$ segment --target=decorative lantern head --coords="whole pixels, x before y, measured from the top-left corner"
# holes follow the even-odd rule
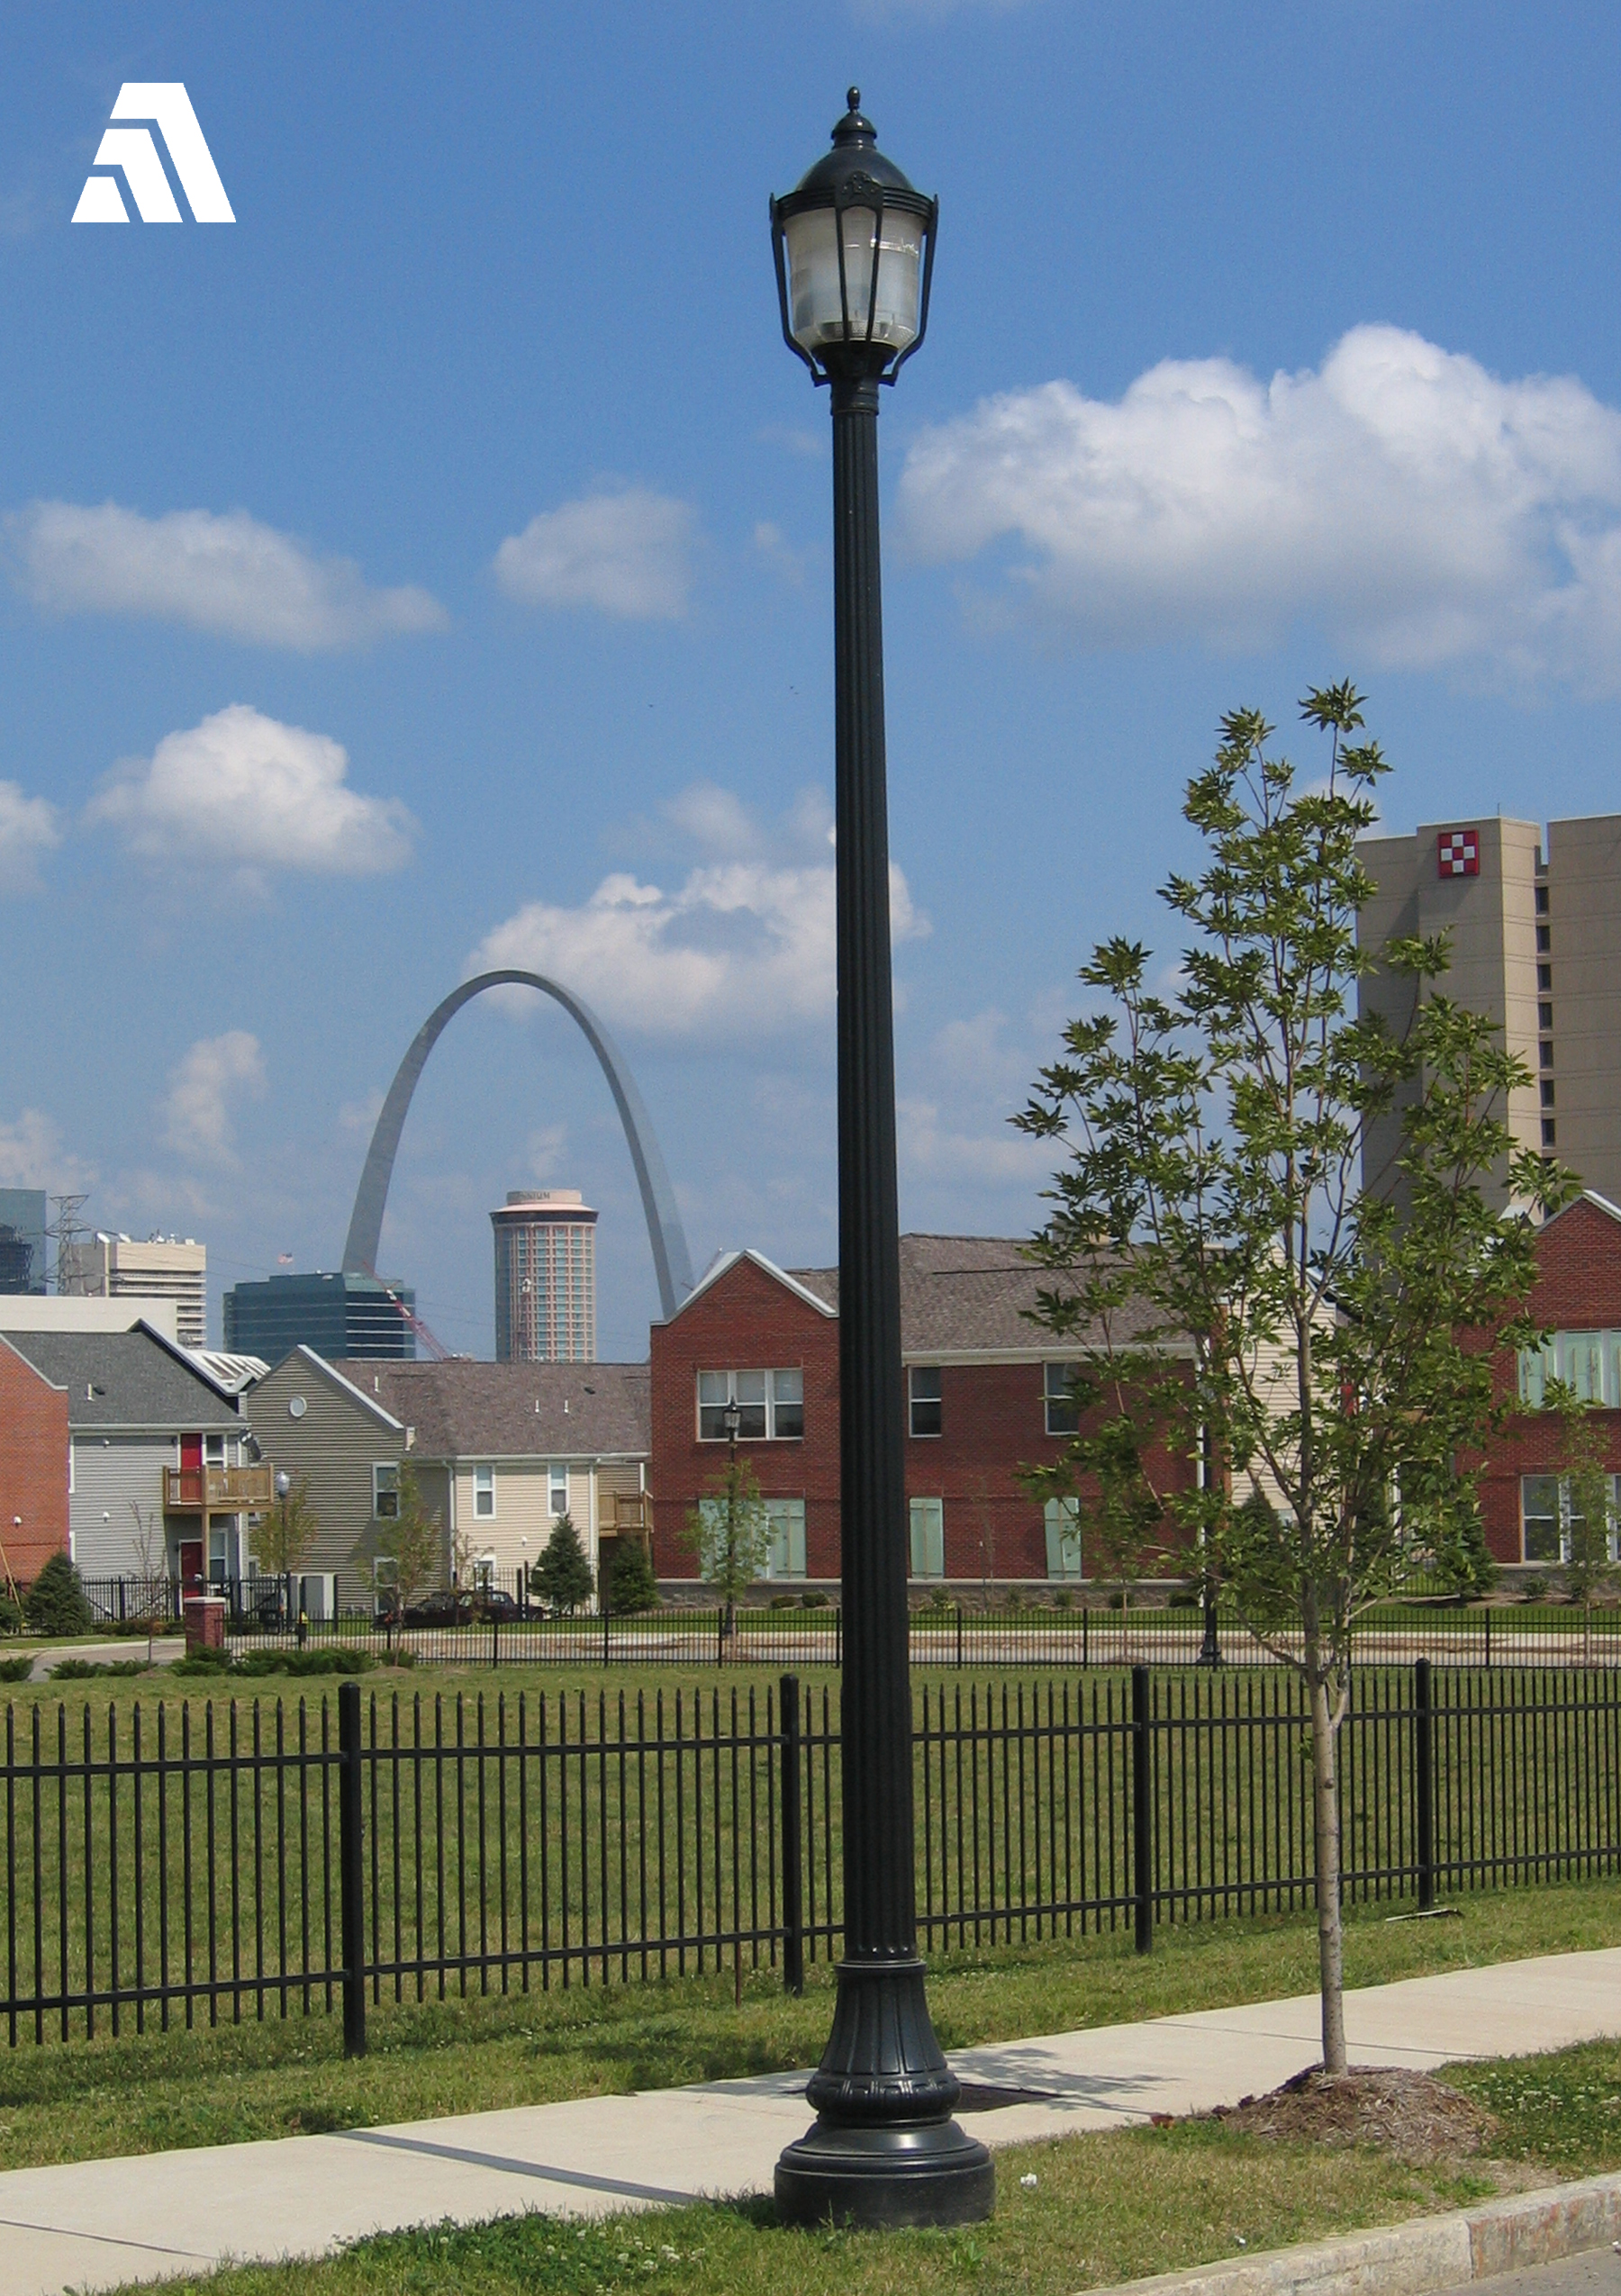
[[[771,221],[783,331],[789,348],[810,367],[816,383],[871,378],[892,384],[900,367],[922,342],[926,330],[938,202],[917,192],[903,175],[876,149],[873,125],[860,112],[860,91],[850,87],[847,112],[832,129],[832,149],[812,167],[792,193],[771,202]]]

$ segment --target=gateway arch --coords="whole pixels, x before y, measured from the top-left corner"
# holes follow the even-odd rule
[[[466,981],[439,1005],[417,1034],[393,1081],[376,1125],[354,1205],[342,1260],[343,1271],[375,1274],[390,1180],[406,1116],[427,1060],[448,1023],[468,1002],[491,989],[512,985],[530,987],[559,1003],[577,1023],[595,1053],[618,1107],[643,1201],[664,1318],[669,1321],[694,1286],[688,1248],[663,1158],[644,1104],[621,1054],[591,1009],[566,988],[535,972],[500,969]]]

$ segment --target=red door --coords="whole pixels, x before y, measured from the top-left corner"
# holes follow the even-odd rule
[[[181,1540],[178,1549],[180,1575],[183,1591],[188,1594],[202,1591],[203,1569],[203,1546],[200,1539]]]

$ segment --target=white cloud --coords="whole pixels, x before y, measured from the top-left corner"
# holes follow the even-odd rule
[[[262,1098],[267,1088],[264,1061],[257,1037],[239,1028],[195,1043],[170,1073],[164,1109],[164,1137],[168,1145],[188,1161],[235,1166],[232,1102],[243,1095]]]
[[[914,554],[937,562],[962,561],[1006,538],[1030,554],[1010,574],[1012,596],[1091,646],[1134,646],[1197,637],[1225,649],[1271,646],[1301,618],[1381,665],[1426,667],[1482,657],[1522,677],[1563,676],[1591,691],[1621,686],[1621,415],[1572,378],[1497,379],[1473,360],[1390,326],[1361,326],[1345,335],[1317,371],[1276,375],[1268,384],[1227,359],[1163,363],[1141,375],[1117,403],[1091,401],[1064,380],[983,402],[972,414],[922,435],[910,451],[900,488],[904,532]]]
[[[400,800],[365,796],[346,786],[347,752],[333,739],[266,717],[247,704],[234,704],[159,742],[151,758],[123,761],[87,809],[86,820],[118,828],[131,849],[147,860],[177,868],[198,862],[231,867],[257,884],[267,869],[285,868],[359,876],[397,869],[408,860],[415,822]]]
[[[731,793],[701,783],[667,809],[714,856],[691,870],[678,889],[668,891],[621,871],[608,875],[586,902],[575,908],[532,901],[487,936],[470,962],[470,972],[512,967],[538,972],[571,987],[613,1025],[666,1037],[758,1037],[829,1020],[833,1011],[835,965],[834,875],[824,805],[801,802],[775,837],[756,827]],[[928,923],[914,911],[903,874],[891,865],[891,929],[895,943],[926,935]]]
[[[54,1192],[81,1192],[95,1185],[95,1169],[63,1149],[59,1128],[42,1110],[26,1107],[14,1121],[0,1120],[0,1186],[41,1189]]]
[[[96,507],[39,501],[6,520],[17,581],[35,603],[55,611],[127,614],[168,620],[253,643],[311,651],[361,645],[383,637],[441,629],[448,618],[430,593],[415,586],[372,590],[350,559],[316,556],[299,542],[239,511],[219,515],[200,510],[174,511],[154,519],[109,502]]]
[[[909,1176],[938,1180],[966,1180],[997,1184],[1014,1183],[1037,1184],[1051,1171],[1053,1160],[1051,1146],[1030,1139],[1010,1129],[983,1131],[955,1125],[936,1101],[921,1098],[897,1098],[897,1143],[900,1164]]]
[[[535,517],[522,533],[502,541],[494,561],[497,581],[512,597],[544,606],[590,607],[620,618],[658,620],[680,619],[686,610],[692,578],[691,556],[695,520],[690,505],[644,487],[594,494]]]
[[[0,779],[0,893],[31,891],[39,887],[38,864],[43,855],[59,845],[61,833],[56,809],[42,798],[29,798],[16,783]]]
[[[753,538],[756,550],[783,579],[795,587],[802,586],[809,554],[794,550],[774,521],[758,521],[754,528]]]

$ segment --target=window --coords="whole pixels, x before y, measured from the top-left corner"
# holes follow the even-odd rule
[[[1570,1562],[1572,1550],[1572,1529],[1581,1527],[1581,1518],[1572,1514],[1568,1478],[1542,1475],[1521,1478],[1522,1552],[1525,1561]],[[1606,1550],[1611,1562],[1621,1559],[1621,1477],[1606,1477],[1607,1496]]]
[[[770,1580],[788,1579],[803,1580],[806,1575],[805,1501],[801,1498],[772,1498],[765,1502],[769,1542],[765,1576]]]
[[[1551,952],[1551,926],[1540,923],[1536,926],[1535,932],[1537,951],[1544,954]]]
[[[222,1469],[226,1465],[225,1450],[225,1436],[222,1433],[210,1433],[204,1436],[204,1461],[206,1466]]]
[[[566,1465],[554,1462],[548,1469],[548,1513],[556,1518],[569,1512],[569,1505]]]
[[[1078,1369],[1076,1364],[1064,1362],[1048,1362],[1044,1365],[1044,1385],[1046,1433],[1051,1436],[1074,1433],[1078,1428],[1078,1411],[1073,1394],[1073,1383]]]
[[[1621,1330],[1557,1332],[1541,1348],[1521,1350],[1518,1360],[1519,1399],[1532,1409],[1544,1407],[1547,1382],[1557,1378],[1582,1401],[1613,1408],[1621,1407]]]
[[[374,1609],[380,1614],[390,1612],[396,1608],[398,1597],[398,1572],[396,1558],[385,1555],[373,1557],[374,1596]]]
[[[726,1415],[729,1406],[736,1403],[738,1412],[738,1437],[745,1441],[801,1439],[803,1434],[803,1370],[796,1368],[767,1370],[702,1370],[698,1376],[699,1430],[701,1441],[729,1441]]]
[[[944,1558],[943,1501],[938,1498],[914,1498],[910,1502],[910,1576],[915,1579],[943,1579],[945,1576]]]
[[[1554,1118],[1544,1117],[1542,1121],[1542,1146],[1549,1148],[1556,1146],[1556,1124]]]
[[[496,1514],[494,1465],[475,1465],[473,1475],[475,1518],[484,1520],[494,1519]]]
[[[942,1374],[939,1367],[912,1367],[909,1371],[910,1431],[912,1437],[939,1437],[943,1430]]]
[[[1553,1107],[1555,1104],[1555,1087],[1553,1079],[1545,1078],[1541,1080],[1540,1090],[1540,1098],[1542,1107]]]
[[[1079,1499],[1072,1496],[1049,1498],[1044,1506],[1047,1576],[1050,1580],[1078,1580],[1082,1577]]]
[[[399,1468],[396,1462],[375,1463],[372,1469],[374,1515],[379,1519],[395,1520],[399,1514]]]
[[[1537,985],[1539,992],[1547,993],[1552,991],[1552,964],[1539,963],[1537,967]]]
[[[1545,1069],[1551,1069],[1554,1063],[1554,1048],[1551,1040],[1545,1039],[1539,1044],[1539,1064]]]
[[[1552,1031],[1553,1025],[1553,1013],[1552,1002],[1540,1002],[1538,1008],[1538,1026],[1544,1031]]]
[[[1540,916],[1548,914],[1550,908],[1550,887],[1544,883],[1536,885],[1535,889],[1535,911]]]

